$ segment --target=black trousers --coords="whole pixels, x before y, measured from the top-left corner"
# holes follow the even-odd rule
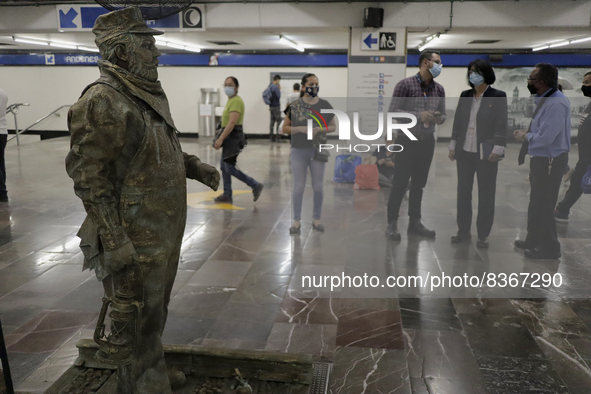
[[[393,181],[388,202],[388,223],[392,223],[397,221],[401,204],[408,185],[410,180],[409,203],[408,213],[411,219],[420,219],[422,198],[434,152],[435,142],[433,134],[420,137],[418,141],[412,141],[404,136],[400,136],[396,139],[396,143],[403,146],[403,150],[394,155],[394,160],[395,164]]]
[[[583,194],[581,186],[581,182],[586,172],[589,165],[591,165],[591,162],[579,159],[571,175],[570,182],[570,186],[565,195],[564,199],[557,205],[556,209],[561,212],[566,214],[570,213],[571,208],[581,196]]]
[[[0,134],[0,198],[7,198],[6,180],[5,157],[5,149],[7,142],[7,134]]]
[[[462,151],[457,160],[458,185],[457,188],[457,215],[458,233],[465,235],[470,234],[472,219],[472,193],[475,174],[476,175],[478,184],[478,210],[476,223],[478,236],[481,239],[489,236],[493,224],[495,208],[496,181],[498,169],[498,162],[490,162],[487,160],[480,160],[478,153]]]
[[[554,212],[558,196],[563,175],[565,171],[568,161],[568,153],[563,153],[551,160],[551,169],[550,166],[550,159],[545,157],[532,157],[530,163],[530,183],[531,189],[530,200],[528,210],[527,234],[526,243],[539,248],[544,252],[553,253],[560,251],[560,244],[558,240]]]

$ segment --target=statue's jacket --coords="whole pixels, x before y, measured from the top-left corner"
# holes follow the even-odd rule
[[[160,107],[158,112],[129,89],[115,73],[102,69],[101,78],[86,88],[78,102],[71,107],[68,116],[68,126],[71,133],[71,149],[66,159],[67,172],[74,181],[75,193],[82,199],[87,216],[78,233],[85,260],[83,269],[94,269],[99,280],[103,280],[109,273],[104,269],[102,262],[104,252],[114,250],[131,241],[135,249],[144,275],[154,274],[173,277],[168,281],[174,280],[186,218],[186,176],[197,180],[197,167],[201,164],[198,158],[182,152],[170,115],[167,100],[164,111]]]

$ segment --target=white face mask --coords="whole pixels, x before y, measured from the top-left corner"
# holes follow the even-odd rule
[[[225,94],[229,97],[233,96],[235,93],[235,88],[230,86],[225,86],[224,89]]]
[[[434,63],[433,67],[430,68],[429,71],[433,77],[434,78],[435,78],[440,75],[443,66],[442,64]]]

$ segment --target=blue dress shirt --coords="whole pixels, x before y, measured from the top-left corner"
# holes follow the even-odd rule
[[[530,132],[526,135],[529,142],[529,147],[528,152],[531,157],[544,157],[553,158],[570,151],[571,124],[570,103],[567,97],[561,92],[557,90],[546,100],[536,115],[532,120]],[[537,95],[535,100],[537,106],[541,100],[543,95]]]

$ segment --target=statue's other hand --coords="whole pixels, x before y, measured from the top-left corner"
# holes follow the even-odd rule
[[[133,243],[129,242],[116,249],[109,251],[103,251],[103,268],[107,270],[108,272],[113,273],[121,270],[124,266],[132,264],[135,258],[137,261],[137,256]]]
[[[215,191],[218,189],[220,180],[220,174],[216,168],[208,164],[202,163],[199,168],[199,175],[200,181],[204,184],[208,186]]]

